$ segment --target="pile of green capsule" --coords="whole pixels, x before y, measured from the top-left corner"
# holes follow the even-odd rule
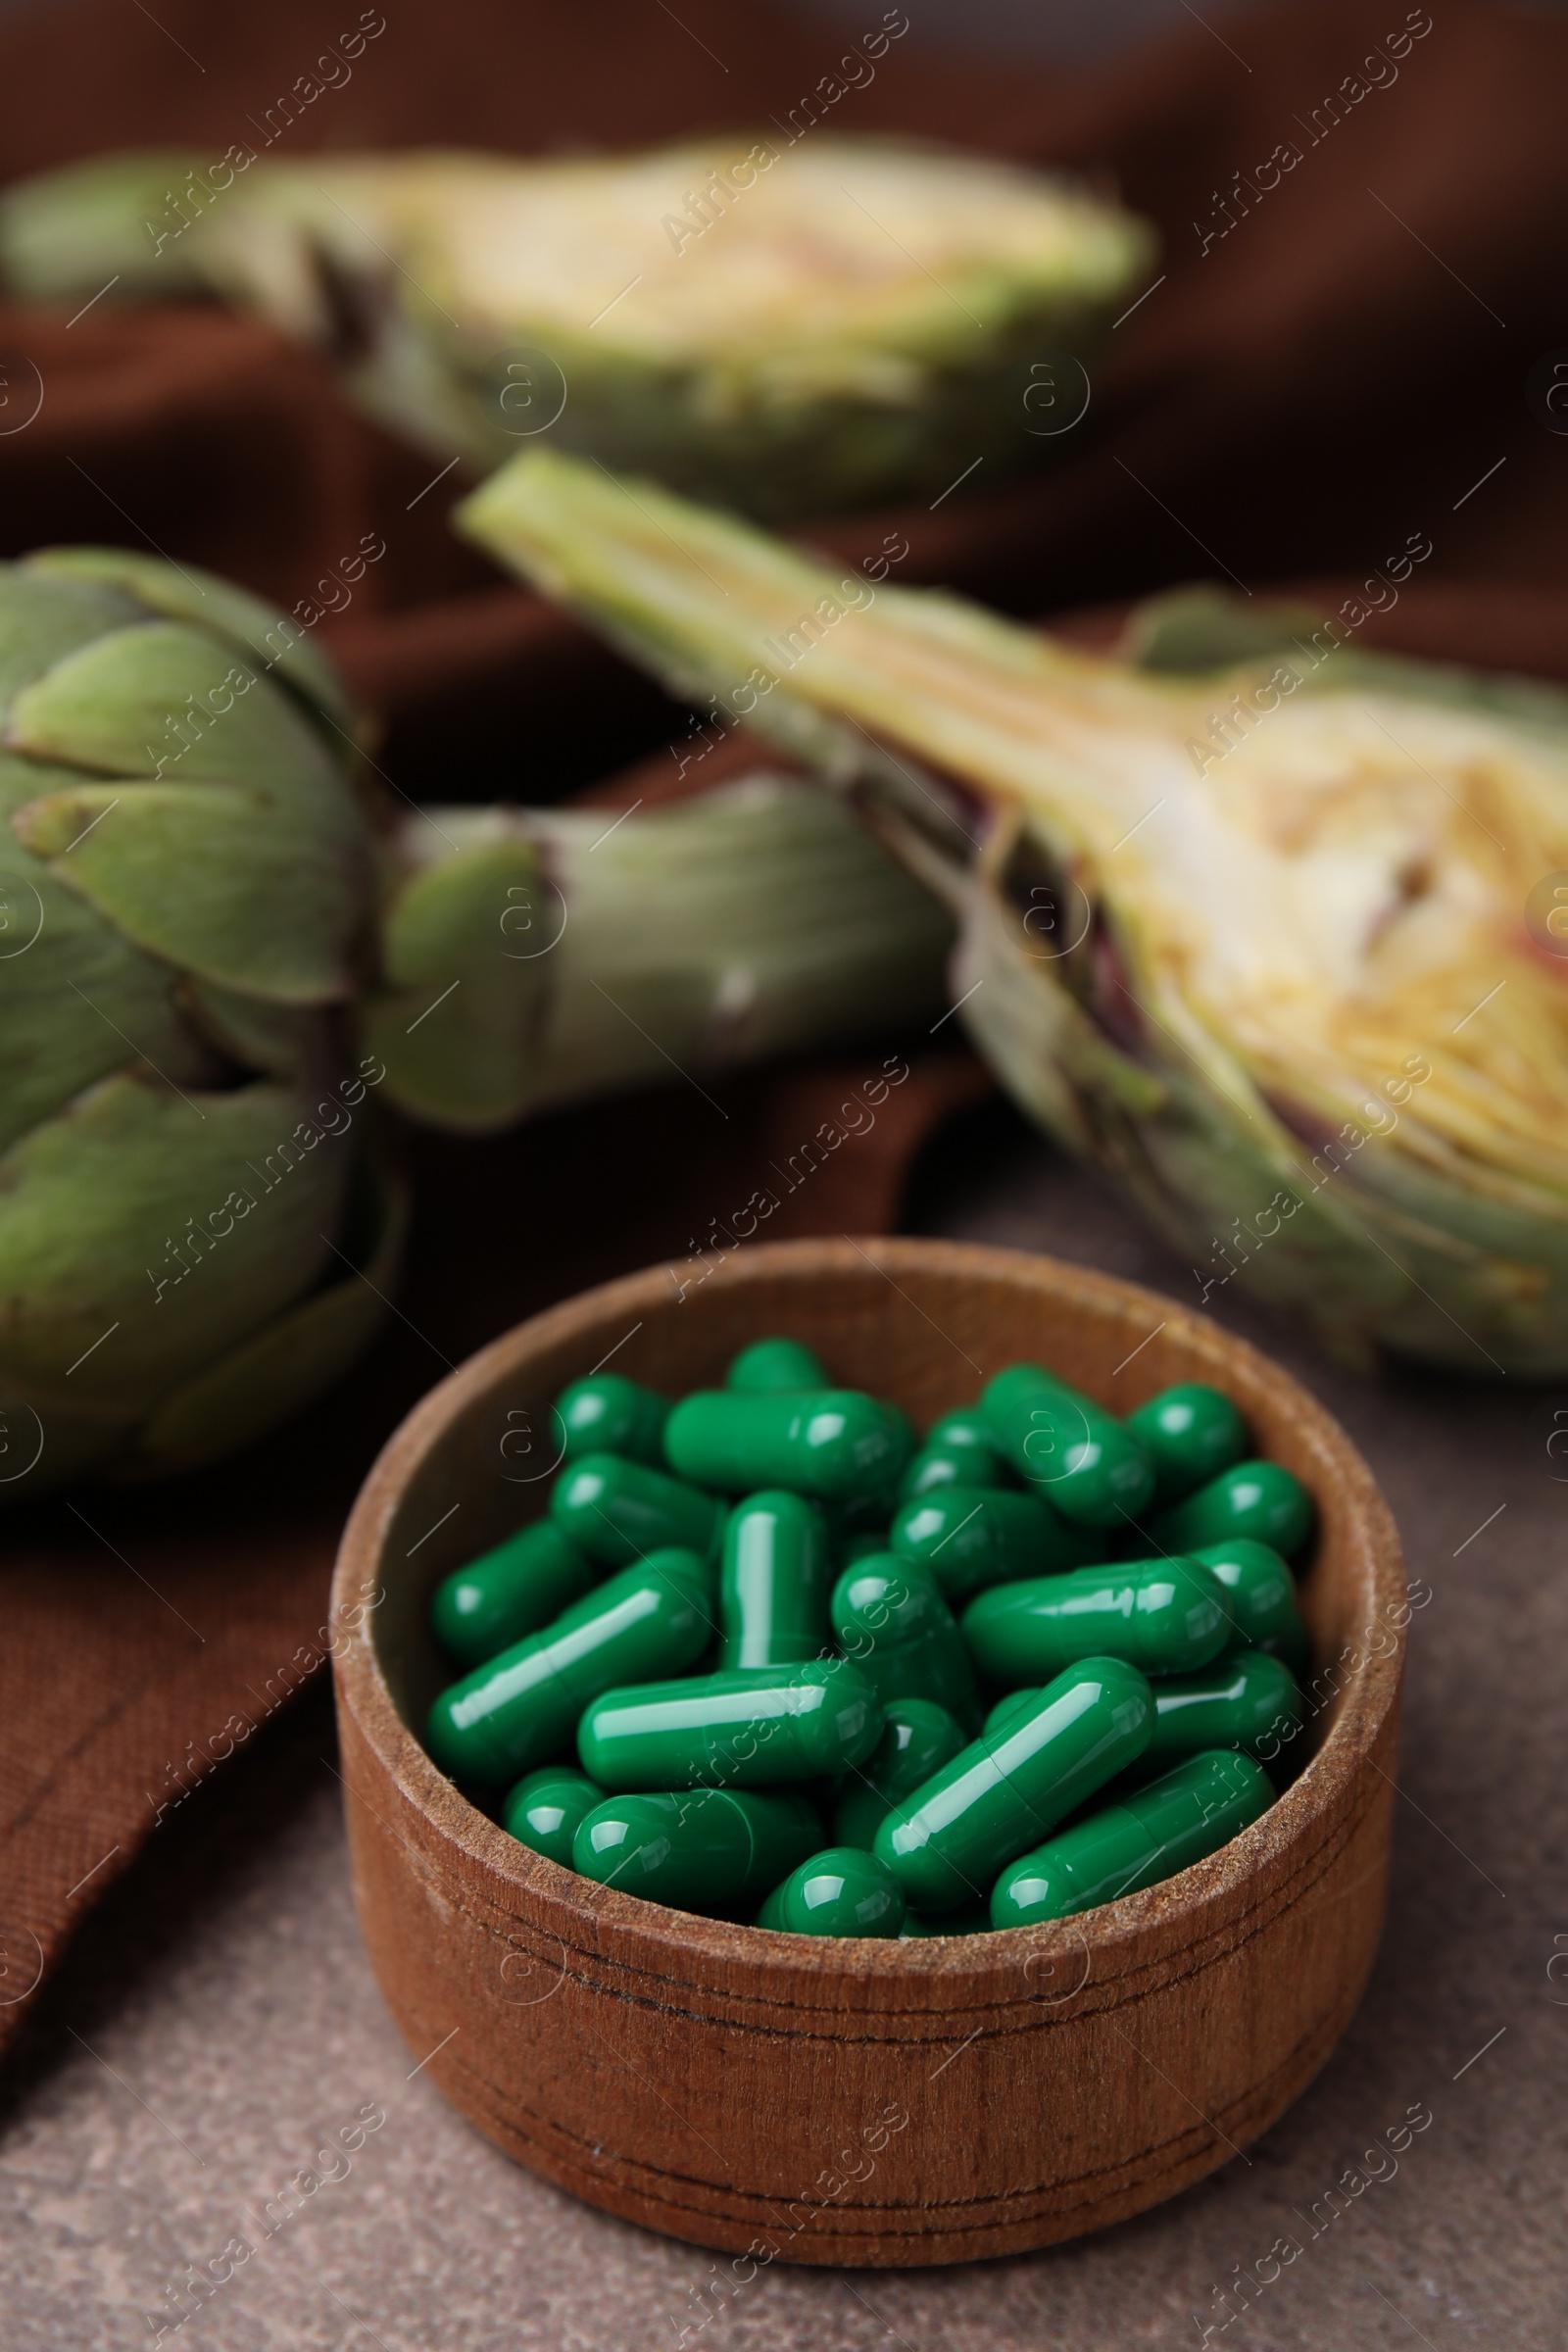
[[[595,1881],[677,1908],[805,1934],[857,1937],[966,1934],[1068,1917],[1168,1877],[1223,1846],[1268,1807],[1276,1792],[1257,1755],[1281,1756],[1303,1718],[1298,1676],[1307,1655],[1292,1569],[1313,1536],[1312,1498],[1289,1469],[1250,1455],[1248,1428],[1231,1398],[1201,1383],[1168,1388],[1122,1419],[1034,1363],[1001,1371],[973,1406],[944,1414],[921,1441],[898,1405],[832,1385],[816,1355],[791,1339],[763,1338],[735,1358],[723,1387],[671,1400],[613,1373],[575,1381],[555,1405],[564,1455],[545,1516],[441,1582],[430,1604],[434,1638],[461,1675],[430,1708],[425,1739],[433,1759],[523,1843]]]

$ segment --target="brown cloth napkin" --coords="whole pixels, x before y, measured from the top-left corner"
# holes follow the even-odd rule
[[[1366,641],[1568,677],[1568,604],[1555,561],[1568,509],[1568,447],[1549,403],[1568,220],[1568,26],[1466,4],[1313,3],[1219,21],[1094,76],[956,66],[903,34],[833,116],[837,130],[906,129],[1108,175],[1163,231],[1160,280],[1115,328],[1086,415],[1032,480],[989,490],[981,474],[922,514],[838,519],[812,536],[857,553],[896,524],[911,541],[906,578],[948,580],[1024,613],[1109,603],[1199,573],[1250,590],[1317,579],[1335,603],[1416,538],[1432,548],[1365,627]],[[605,1275],[686,1250],[865,1073],[857,1059],[749,1076],[714,1091],[725,1119],[686,1088],[562,1115],[484,1146],[410,1139],[420,1201],[407,1285],[374,1364],[251,1455],[169,1490],[90,1492],[10,1523],[3,1567],[10,1633],[0,1671],[0,2034],[13,2025],[74,1926],[164,1815],[321,1664],[327,1568],[341,1515],[374,1446],[428,1382],[517,1316]],[[322,368],[259,326],[203,307],[119,312],[110,293],[77,315],[0,309],[0,528],[7,553],[61,539],[120,540],[220,568],[292,608],[368,532],[387,549],[322,637],[391,722],[382,759],[414,795],[547,798],[601,776],[674,731],[673,709],[568,621],[497,574],[445,529],[456,478],[349,415]],[[274,145],[278,153],[448,141],[527,152],[745,124],[789,112],[850,45],[838,24],[704,1],[598,0],[590,10],[457,0],[438,12],[161,0],[157,14],[94,0],[34,18],[0,36],[0,178],[110,148],[166,141],[222,155],[354,27],[384,22]],[[918,1143],[983,1082],[961,1054],[916,1060],[878,1123],[775,1219],[771,1231],[872,1230],[891,1224]]]

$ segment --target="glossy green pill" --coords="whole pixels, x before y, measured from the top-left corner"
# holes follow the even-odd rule
[[[934,1446],[927,1441],[898,1482],[898,1498],[903,1504],[922,1494],[932,1494],[940,1487],[1015,1487],[1012,1473],[995,1446]]]
[[[868,1851],[850,1847],[833,1847],[809,1856],[768,1895],[756,1919],[759,1927],[802,1934],[843,1937],[897,1936],[902,1933],[906,1909],[904,1896],[891,1872]]]
[[[716,1597],[714,1570],[689,1550],[665,1549],[609,1579],[539,1632],[505,1650],[442,1692],[430,1709],[426,1729],[427,1751],[442,1769],[461,1781],[503,1786],[559,1755],[569,1743],[583,1708],[603,1690],[634,1674],[676,1673],[695,1664],[710,1641]]]
[[[1028,1686],[1006,1693],[992,1706],[984,1721],[982,1736],[989,1736],[1001,1730],[1010,1720],[1024,1713],[1041,1694],[1041,1686]]]
[[[851,1497],[844,1507],[850,1526],[887,1526],[901,1497],[905,1474],[920,1448],[920,1439],[909,1416],[897,1403],[884,1399],[880,1402],[891,1427],[895,1450],[885,1473],[876,1482]]]
[[[797,1390],[821,1390],[830,1386],[828,1373],[815,1354],[802,1344],[787,1337],[765,1337],[743,1349],[732,1361],[725,1376],[725,1385],[733,1390],[764,1393]]]
[[[651,1901],[701,1912],[746,1914],[821,1841],[821,1826],[813,1808],[795,1792],[701,1788],[667,1792],[622,1794],[607,1799],[582,1819],[573,1841],[572,1864],[583,1876]]]
[[[1234,1748],[1251,1752],[1263,1747],[1277,1753],[1279,1744],[1293,1738],[1302,1719],[1304,1702],[1295,1677],[1281,1660],[1253,1648],[1229,1654],[1195,1673],[1163,1679],[1154,1684],[1155,1727],[1139,1766],[1161,1770],[1181,1759],[1206,1749]]]
[[[431,1627],[440,1647],[459,1665],[472,1668],[547,1624],[596,1584],[604,1571],[548,1517],[524,1527],[502,1544],[447,1576],[437,1587],[431,1602]]]
[[[1103,1541],[1060,1518],[1045,1501],[1025,1493],[952,1486],[905,1501],[893,1518],[890,1541],[893,1551],[927,1565],[950,1599],[964,1600],[990,1585],[1069,1570],[1092,1558]]]
[[[982,1409],[1009,1461],[1027,1482],[1043,1488],[1054,1508],[1073,1523],[1098,1528],[1116,1527],[1145,1510],[1153,1488],[1154,1471],[1139,1438],[1102,1404],[1059,1381],[1039,1365],[1021,1364],[1007,1368],[989,1383],[982,1396]]]
[[[1182,1383],[1165,1389],[1127,1415],[1124,1424],[1141,1441],[1154,1470],[1153,1507],[1165,1507],[1186,1495],[1248,1454],[1249,1437],[1246,1422],[1232,1399],[1218,1389],[1203,1383]]]
[[[1288,1559],[1299,1552],[1312,1533],[1315,1515],[1312,1497],[1299,1479],[1282,1464],[1253,1458],[1232,1466],[1156,1519],[1152,1530],[1155,1542],[1168,1549],[1186,1551],[1246,1536],[1267,1544]]]
[[[905,1424],[873,1396],[854,1390],[817,1390],[771,1394],[731,1391],[698,1392],[679,1401],[665,1428],[665,1457],[678,1478],[724,1492],[741,1494],[777,1486],[837,1500],[875,1495],[895,1483],[912,1450]]]
[[[718,1606],[723,1638],[718,1665],[723,1669],[762,1669],[797,1663],[818,1656],[830,1646],[828,1604],[834,1574],[827,1524],[818,1507],[788,1490],[772,1490],[747,1497],[729,1513],[724,1532]]]
[[[956,1623],[930,1569],[917,1562],[886,1552],[863,1559],[845,1570],[834,1587],[831,1604],[832,1625],[840,1647],[875,1688],[885,1707],[899,1697],[931,1698],[966,1723],[979,1719],[972,1666]]]
[[[969,1449],[995,1454],[997,1450],[997,1439],[994,1431],[978,1405],[955,1409],[940,1416],[927,1432],[923,1444],[955,1452]],[[1004,1474],[1008,1484],[1012,1482],[1012,1472],[1004,1465]],[[986,1483],[979,1480],[970,1480],[971,1485]]]
[[[581,1820],[606,1798],[607,1791],[577,1772],[558,1766],[548,1766],[528,1775],[509,1793],[503,1815],[503,1826],[519,1841],[567,1869],[571,1868],[573,1839]]]
[[[1189,1555],[1210,1571],[1223,1588],[1235,1631],[1229,1648],[1256,1647],[1283,1635],[1289,1635],[1298,1624],[1295,1579],[1279,1551],[1249,1537],[1235,1537],[1229,1542],[1201,1547]]]
[[[579,1759],[588,1775],[610,1789],[667,1789],[690,1786],[760,1787],[835,1776],[866,1759],[882,1735],[883,1707],[869,1681],[847,1659],[820,1658],[768,1673],[735,1672],[611,1689],[585,1709],[578,1731]]]
[[[564,1438],[565,1461],[574,1461],[591,1452],[610,1452],[649,1466],[662,1467],[662,1432],[670,1407],[669,1398],[616,1374],[598,1373],[569,1384],[557,1400],[555,1408]]]
[[[1074,1665],[1044,1688],[1032,1708],[972,1743],[882,1821],[872,1849],[892,1869],[908,1902],[921,1911],[942,1913],[983,1900],[1001,1869],[1043,1837],[1139,1755],[1149,1740],[1154,1709],[1150,1683],[1137,1668],[1120,1659],[1100,1656]]]
[[[1081,1822],[1012,1863],[999,1878],[991,1898],[991,1921],[998,1930],[1075,1915],[1175,1875],[1229,1842],[1273,1803],[1273,1789],[1261,1768],[1250,1758],[1232,1751],[1209,1751],[1193,1757],[1135,1795]]]
[[[555,1483],[550,1503],[551,1516],[582,1550],[607,1566],[619,1567],[659,1549],[678,1546],[709,1557],[717,1551],[725,1516],[723,1503],[664,1472],[608,1452],[588,1454],[565,1468]]]
[[[995,1684],[1017,1686],[1054,1674],[1076,1659],[1090,1654],[1121,1656],[1152,1674],[1180,1673],[1206,1663],[1219,1653],[1233,1634],[1223,1591],[1211,1573],[1188,1558],[1117,1563],[995,1587],[971,1602],[960,1620],[964,1636],[979,1670]]]
[[[836,1810],[834,1834],[837,1844],[870,1849],[877,1829],[888,1812],[960,1751],[968,1736],[951,1712],[934,1701],[916,1696],[900,1696],[886,1702],[884,1729],[875,1750],[843,1784]]]
[[[914,1456],[899,1483],[899,1498],[906,1500],[951,1487],[1012,1490],[1015,1484],[1009,1469],[993,1446],[947,1447],[927,1443]]]

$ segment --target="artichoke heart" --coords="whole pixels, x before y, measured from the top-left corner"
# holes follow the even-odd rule
[[[1568,699],[1557,691],[1357,652],[1346,629],[1192,591],[1141,616],[1119,658],[1094,657],[939,592],[870,587],[728,517],[542,451],[518,458],[466,502],[463,527],[686,694],[711,699],[854,792],[877,829],[959,913],[956,991],[972,1033],[1018,1100],[1067,1144],[1110,1168],[1191,1261],[1200,1298],[1230,1281],[1300,1315],[1342,1355],[1389,1351],[1478,1372],[1568,1369]]]
[[[335,358],[364,408],[431,450],[488,469],[534,436],[755,514],[781,518],[942,490],[985,459],[986,480],[1046,456],[1057,436],[1041,426],[1041,369],[1092,360],[1110,321],[1147,280],[1153,248],[1147,225],[1077,184],[999,161],[892,141],[761,129],[624,156],[517,161],[460,151],[250,163],[220,188],[162,149],[95,161],[22,184],[0,200],[0,271],[17,294],[74,302],[115,280],[115,300],[216,291]]]

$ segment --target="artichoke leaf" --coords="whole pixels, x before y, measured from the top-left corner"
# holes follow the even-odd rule
[[[178,985],[174,996],[194,1034],[229,1062],[244,1069],[309,1086],[316,1079],[328,1077],[334,1061],[326,1019],[318,1008],[254,996],[188,973]]]
[[[349,950],[361,917],[363,863],[353,841],[318,843],[316,856],[303,856],[299,838],[263,792],[204,783],[143,784],[127,781],[73,787],[45,794],[15,812],[11,824],[25,847],[53,861],[52,870],[140,947],[240,992],[306,1005],[343,997],[350,988]]]
[[[351,1160],[342,1136],[317,1124],[309,1098],[268,1082],[188,1097],[147,1076],[119,1074],[96,1085],[0,1157],[0,1392],[28,1401],[47,1418],[51,1408],[122,1423],[130,1398],[138,1412],[304,1292],[321,1270],[343,1201]]]
[[[1145,601],[1131,614],[1116,649],[1121,660],[1146,670],[1179,673],[1220,672],[1299,650],[1325,618],[1315,608],[1274,599],[1247,600],[1203,583],[1167,592]]]
[[[302,1411],[337,1383],[364,1352],[388,1311],[387,1294],[395,1284],[412,1207],[408,1188],[392,1168],[371,1158],[361,1180],[363,1235],[358,1249],[333,1259],[334,1273],[322,1286],[163,1398],[137,1433],[134,1451],[120,1467],[121,1476],[138,1478],[183,1472],[228,1454]]]
[[[154,557],[116,548],[70,546],[34,550],[25,560],[27,573],[73,581],[87,581],[120,590],[151,612],[206,630],[289,689],[334,739],[356,740],[356,710],[333,665],[297,621],[283,615],[265,601],[198,565],[175,566]]]
[[[10,826],[0,820],[0,1017],[6,1041],[4,1083],[0,1088],[0,1152],[96,1080],[141,1058],[182,1085],[202,1084],[211,1074],[211,1055],[186,1029],[174,1002],[175,976],[167,963],[140,951],[58,877],[50,862],[26,851]],[[71,770],[46,768],[0,754],[0,817],[38,792],[41,783],[74,784]]]
[[[6,716],[7,748],[109,776],[157,778],[186,762],[205,779],[268,790],[283,806],[324,828],[336,816],[341,825],[347,791],[340,768],[295,702],[223,643],[185,622],[151,620],[109,632],[61,659],[15,694]]]
[[[89,647],[107,632],[121,631],[145,620],[146,614],[137,604],[111,585],[33,575],[26,564],[0,564],[0,710],[14,695],[68,657]]]
[[[181,183],[195,180],[211,155],[174,148],[150,147],[99,157],[50,172],[0,198],[0,251],[8,280],[19,294],[34,301],[56,300],[78,284],[85,293],[103,285],[107,274],[120,278],[117,298],[165,299],[202,290],[206,280],[191,236],[178,233],[187,214],[173,209]]]

